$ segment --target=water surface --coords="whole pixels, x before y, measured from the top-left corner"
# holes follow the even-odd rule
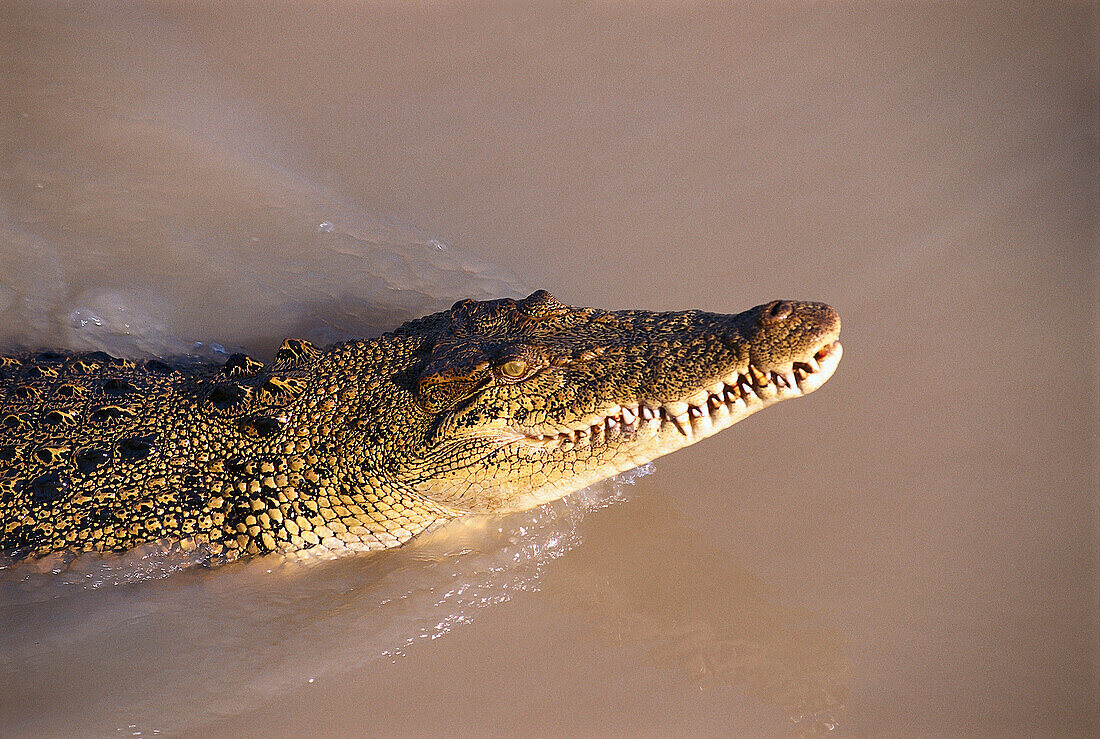
[[[543,286],[568,303],[613,308],[741,310],[778,297],[829,301],[843,314],[845,358],[833,380],[810,398],[784,404],[655,464],[650,474],[606,484],[543,511],[447,527],[409,548],[302,569],[261,560],[214,570],[177,568],[175,561],[87,562],[70,572],[0,572],[0,725],[13,735],[588,734],[1086,735],[1098,729],[1097,266],[1097,10],[1088,3],[1054,3],[1035,9],[975,4],[794,3],[754,7],[308,3],[296,6],[0,2],[0,339],[5,346],[99,348],[130,355],[195,353],[212,359],[240,348],[265,357],[289,334],[322,342],[375,333],[464,297],[501,297]]]

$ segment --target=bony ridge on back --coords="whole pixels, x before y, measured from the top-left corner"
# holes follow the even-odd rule
[[[823,303],[775,301],[735,315],[701,312],[608,311],[568,306],[541,289],[523,299],[467,300],[378,337],[319,349],[300,339],[287,339],[268,366],[238,353],[220,367],[184,370],[158,360],[134,362],[104,355],[49,352],[0,359],[0,550],[13,559],[57,552],[116,552],[157,541],[207,553],[213,562],[273,551],[300,558],[391,548],[446,520],[471,513],[501,513],[531,508],[703,439],[778,401],[806,395],[828,380],[841,358],[839,314]]]

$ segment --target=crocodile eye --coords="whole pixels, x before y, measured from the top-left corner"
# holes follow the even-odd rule
[[[528,368],[528,363],[522,359],[513,359],[501,364],[500,371],[503,376],[508,379],[517,380],[521,379],[526,375]]]

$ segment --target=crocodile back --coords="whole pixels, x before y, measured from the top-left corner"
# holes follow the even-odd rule
[[[164,538],[178,540],[199,535],[202,543],[221,536],[234,512],[211,510],[209,501],[261,457],[281,428],[280,416],[309,382],[308,358],[317,351],[305,343],[288,339],[275,363],[267,367],[243,355],[233,355],[224,366],[184,371],[157,359],[139,363],[98,352],[87,354],[47,352],[17,357],[0,357],[0,551],[15,555],[64,550],[122,551],[140,543]]]

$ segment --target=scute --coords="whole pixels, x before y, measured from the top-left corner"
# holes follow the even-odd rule
[[[28,491],[33,502],[40,505],[55,502],[64,496],[67,486],[67,482],[58,472],[50,472],[31,479],[28,484]]]

